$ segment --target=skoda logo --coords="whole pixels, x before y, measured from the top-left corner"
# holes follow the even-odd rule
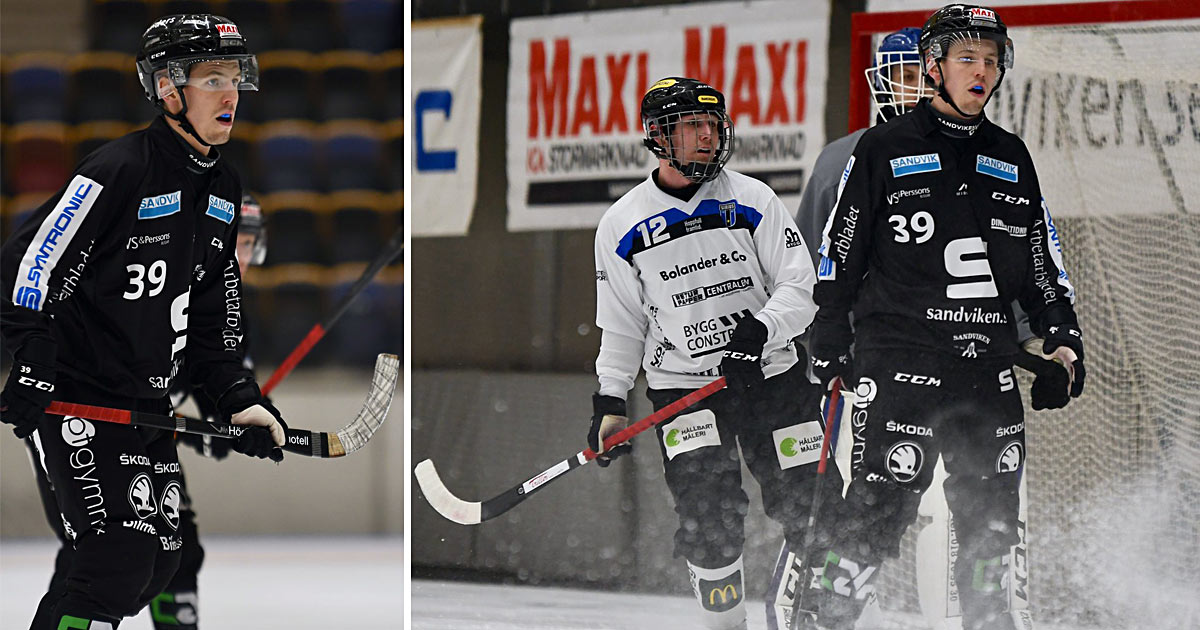
[[[170,481],[164,490],[160,501],[162,517],[172,529],[178,530],[180,516],[179,512],[181,500],[181,492],[179,483],[176,481]]]
[[[1018,441],[1013,441],[1006,445],[997,459],[996,467],[997,473],[1005,473],[1016,472],[1021,468],[1024,458],[1024,449],[1022,443]]]
[[[130,485],[128,492],[128,498],[131,506],[139,519],[144,519],[153,515],[157,511],[154,501],[154,493],[150,477],[145,473],[139,473],[134,478]]]
[[[86,446],[90,443],[95,434],[95,426],[90,422],[82,418],[74,417],[67,417],[61,425],[62,440],[72,447],[79,448]]]
[[[908,483],[917,477],[923,465],[923,451],[917,443],[909,441],[904,441],[895,444],[887,451],[885,464],[892,477],[899,483]]]

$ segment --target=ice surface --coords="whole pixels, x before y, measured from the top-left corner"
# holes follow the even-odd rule
[[[396,537],[375,538],[355,537],[233,538],[212,537],[204,539],[206,558],[199,577],[200,627],[209,630],[323,630],[360,628],[397,629],[403,628],[403,539]],[[27,627],[51,575],[56,543],[50,540],[20,541],[0,541],[0,628],[18,630]],[[122,623],[121,630],[144,630],[152,628],[147,611]]]

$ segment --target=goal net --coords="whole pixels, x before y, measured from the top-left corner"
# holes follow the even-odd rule
[[[1085,394],[1060,412],[1026,412],[1029,586],[1034,620],[1092,627],[1149,628],[1200,628],[1200,331],[1200,3],[1150,1],[997,7],[1015,45],[1015,66],[988,107],[988,118],[1023,138],[1034,158],[1043,192],[1063,242],[1065,263],[1078,293],[1076,307],[1085,335],[1088,375]],[[851,127],[862,127],[871,119],[870,99],[863,73],[882,34],[922,24],[929,11],[855,15],[852,42]],[[904,556],[884,566],[879,589],[884,608],[916,610],[915,525],[907,535]]]

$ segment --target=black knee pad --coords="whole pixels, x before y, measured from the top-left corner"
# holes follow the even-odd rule
[[[73,610],[82,605],[81,612],[105,614],[118,617],[135,615],[159,591],[164,587],[178,566],[179,553],[164,553],[159,538],[112,522],[103,535],[87,535],[77,542],[72,565],[67,575],[67,593],[65,597]],[[147,590],[158,589],[146,596]]]

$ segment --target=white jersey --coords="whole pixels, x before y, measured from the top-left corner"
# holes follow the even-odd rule
[[[740,319],[755,316],[766,325],[768,337],[761,360],[766,378],[785,372],[798,361],[792,339],[808,328],[816,309],[812,295],[815,276],[808,250],[788,210],[765,183],[727,169],[701,187],[687,203],[660,190],[651,177],[639,184],[610,207],[599,222],[595,244],[597,292],[597,324],[605,333],[597,363],[602,393],[624,397],[639,369],[631,348],[634,340],[641,344],[640,358],[651,388],[699,388],[718,376],[722,353]]]

